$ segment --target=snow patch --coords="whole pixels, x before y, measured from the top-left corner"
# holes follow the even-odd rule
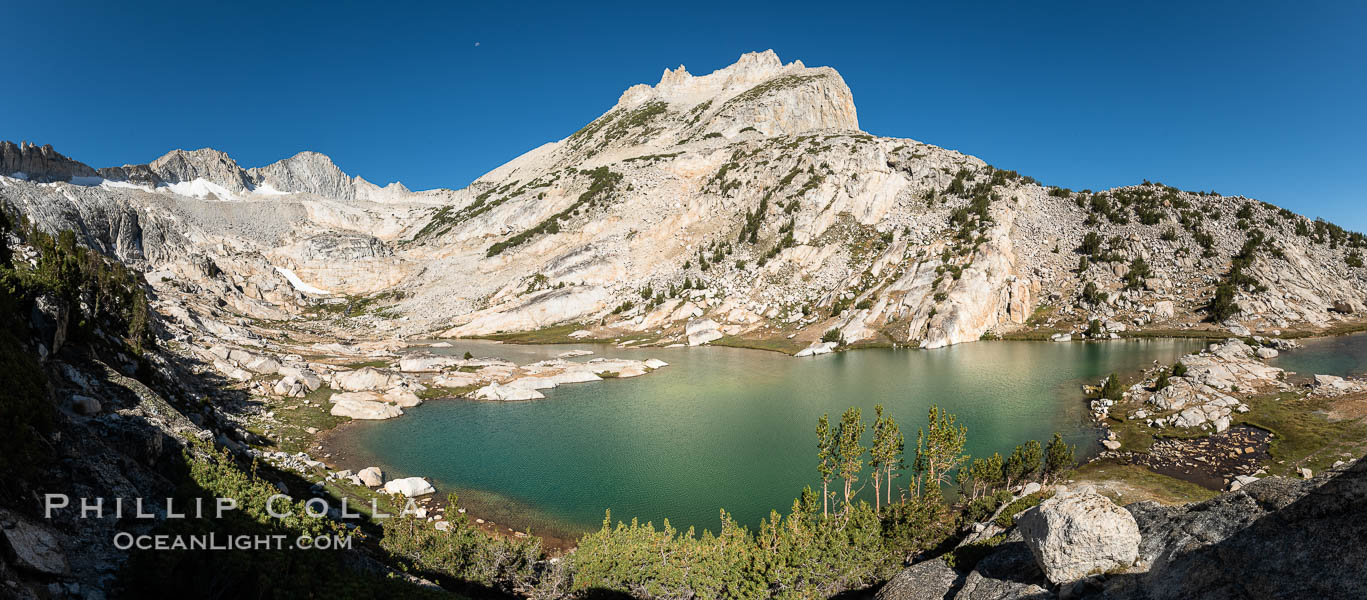
[[[125,181],[117,181],[105,179],[100,183],[100,187],[107,188],[137,189],[145,191],[151,191],[151,189],[146,186],[140,185]]]
[[[290,192],[281,191],[268,184],[264,184],[255,187],[250,191],[254,194],[274,196],[283,195],[288,195]]]
[[[192,181],[166,184],[165,188],[174,194],[178,195],[202,198],[212,195],[224,200],[233,199],[234,195],[225,188],[215,183],[202,178],[197,178]]]
[[[330,295],[331,293],[327,291],[307,284],[300,279],[292,270],[277,266],[276,265],[275,269],[290,282],[293,287],[299,291],[307,294],[320,295]]]

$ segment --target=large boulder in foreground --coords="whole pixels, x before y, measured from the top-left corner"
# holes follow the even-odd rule
[[[1022,514],[1018,521],[1020,531],[1048,580],[1056,585],[1071,582],[1093,574],[1106,573],[1131,567],[1139,556],[1140,530],[1133,515],[1090,487],[1086,486],[1075,490],[1061,490],[1052,498]]]
[[[70,568],[57,534],[46,526],[0,511],[0,549],[6,553],[14,566],[22,570],[52,576],[59,576],[69,574]]]
[[[875,600],[908,600],[916,598],[943,596],[960,583],[962,576],[949,566],[941,558],[935,558],[911,566],[901,572],[886,583],[875,596]]]

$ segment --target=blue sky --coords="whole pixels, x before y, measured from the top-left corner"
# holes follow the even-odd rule
[[[628,85],[657,82],[663,69],[683,64],[696,75],[724,67],[745,51],[772,48],[785,61],[836,67],[853,90],[862,128],[877,135],[911,138],[965,152],[1052,184],[1080,189],[1132,184],[1148,178],[1180,187],[1247,195],[1367,231],[1363,176],[1367,171],[1367,4],[1355,2],[1263,3],[1020,3],[840,4],[792,2],[770,4],[536,3],[425,4],[297,3],[146,3],[140,8],[105,2],[23,2],[6,7],[4,89],[0,93],[0,138],[48,143],[93,167],[147,162],[173,148],[218,147],[247,167],[265,164],[307,149],[329,154],[345,170],[379,183],[401,180],[412,188],[457,187],[532,147],[568,135],[612,106]]]

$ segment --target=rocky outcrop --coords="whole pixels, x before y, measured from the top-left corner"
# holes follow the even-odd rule
[[[1035,517],[1023,513],[1020,526],[970,572],[953,579],[936,560],[915,564],[890,581],[878,598],[885,600],[908,598],[949,598],[1038,599],[1058,597],[1133,600],[1284,598],[1358,598],[1367,595],[1367,580],[1357,567],[1367,561],[1367,549],[1358,541],[1367,535],[1367,461],[1363,460],[1310,481],[1275,477],[1243,481],[1238,489],[1200,503],[1169,507],[1146,501],[1123,507],[1133,521],[1122,518],[1113,506],[1097,506],[1104,519],[1076,521],[1066,535],[1081,541],[1077,547],[1058,546],[1062,564],[1089,560],[1090,549],[1111,545],[1113,535],[1125,541],[1124,548],[1100,548],[1114,570],[1097,563],[1085,574],[1080,569],[1056,580],[1066,580],[1079,573],[1087,578],[1057,586],[1045,577],[1042,566],[1061,562],[1033,556],[1025,540],[1038,534],[1020,534]],[[1120,568],[1129,559],[1134,566]]]
[[[702,319],[689,322],[685,329],[688,345],[693,346],[703,345],[721,338],[724,335],[719,331],[718,324],[714,321],[706,319]]]
[[[1238,413],[1248,412],[1249,407],[1234,394],[1288,388],[1283,380],[1284,370],[1264,364],[1262,355],[1239,339],[1231,339],[1225,342],[1211,345],[1207,350],[1182,357],[1179,361],[1186,369],[1185,375],[1169,377],[1167,386],[1155,391],[1138,384],[1125,393],[1126,399],[1144,403],[1146,408],[1129,413],[1130,418],[1141,419],[1151,427],[1207,428],[1217,433],[1227,431]],[[1094,401],[1095,408],[1102,416],[1109,407],[1095,405],[1110,401]]]
[[[331,398],[332,406],[329,413],[334,416],[338,416],[361,420],[384,420],[400,416],[404,413],[399,406],[385,401],[376,394],[364,392],[334,393]]]
[[[947,597],[943,594],[935,597],[926,593],[941,590],[948,592],[959,587],[963,576],[938,557],[918,563],[900,572],[880,588],[875,596],[875,600],[905,600],[936,597]]]
[[[12,558],[14,567],[42,575],[55,576],[69,575],[70,567],[58,535],[48,527],[16,515],[12,515],[6,511],[0,511],[0,540],[7,555]]]
[[[1049,581],[1056,585],[1070,583],[1091,575],[1129,569],[1138,557],[1140,532],[1133,516],[1089,487],[1073,490],[1060,490],[1051,498],[1020,515],[1017,522],[1024,540]]]
[[[368,467],[358,471],[357,476],[362,483],[371,488],[383,486],[384,482],[383,472],[377,467]]]
[[[203,180],[228,191],[232,194],[244,193],[252,188],[252,178],[226,153],[208,148],[192,151],[174,150],[156,159],[147,166],[159,181],[169,184],[190,184],[198,180]]]
[[[258,186],[266,186],[272,190],[280,192],[307,193],[329,198],[352,200],[356,195],[352,179],[333,163],[329,157],[319,153],[306,151],[272,164],[247,171],[247,176]]]
[[[333,375],[332,380],[333,386],[342,390],[356,392],[390,389],[402,382],[402,377],[373,367],[363,367],[355,370],[342,372]]]
[[[384,484],[384,491],[389,494],[399,494],[411,498],[435,493],[435,489],[426,479],[419,477],[408,477],[389,481]]]
[[[98,175],[95,170],[84,164],[69,158],[59,153],[50,145],[39,146],[26,142],[18,144],[8,141],[0,141],[0,175],[13,176],[35,182],[69,181],[74,177],[93,177]]]

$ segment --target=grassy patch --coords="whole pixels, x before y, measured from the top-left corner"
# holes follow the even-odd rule
[[[482,339],[498,341],[506,343],[531,344],[588,343],[602,342],[606,340],[593,338],[578,339],[570,338],[569,334],[581,329],[585,329],[584,324],[580,323],[564,324],[531,331],[500,333],[478,336],[472,336],[472,339]]]
[[[367,367],[376,368],[389,368],[392,361],[389,359],[376,359],[372,360],[348,363],[346,363],[339,365],[349,369],[359,369]]]
[[[1159,328],[1155,329],[1129,330],[1117,334],[1123,338],[1135,338],[1139,339],[1164,338],[1200,339],[1223,340],[1233,336],[1230,332],[1216,329],[1191,329],[1169,328]]]
[[[779,352],[792,355],[806,347],[805,344],[781,337],[777,338],[746,338],[735,336],[725,336],[709,344],[716,346],[743,348]]]
[[[474,385],[455,387],[446,387],[429,384],[424,390],[416,394],[423,401],[439,399],[464,397],[480,387],[479,385]]]
[[[332,415],[329,399],[333,392],[331,388],[324,386],[317,390],[310,392],[303,398],[287,398],[261,397],[257,398],[267,410],[273,412],[275,421],[272,431],[265,430],[264,423],[253,424],[249,430],[274,442],[275,449],[290,452],[308,451],[313,447],[314,434],[308,432],[309,428],[319,431],[327,430],[351,419]]]
[[[1202,501],[1213,497],[1219,493],[1195,484],[1150,471],[1141,466],[1121,464],[1110,460],[1101,460],[1086,464],[1076,470],[1073,477],[1076,481],[1092,484],[1102,493],[1122,505],[1148,500],[1170,505]]]
[[[1331,421],[1327,414],[1334,400],[1299,396],[1292,392],[1277,395],[1256,397],[1245,401],[1251,411],[1238,417],[1238,422],[1273,432],[1270,450],[1273,462],[1267,466],[1269,473],[1276,475],[1289,475],[1297,468],[1307,467],[1317,472],[1348,456],[1358,456],[1367,441],[1367,427],[1359,420]]]
[[[1346,335],[1367,331],[1367,320],[1336,324],[1330,327],[1321,329],[1308,329],[1284,331],[1281,337],[1289,339],[1296,339],[1314,337],[1324,337]]]

